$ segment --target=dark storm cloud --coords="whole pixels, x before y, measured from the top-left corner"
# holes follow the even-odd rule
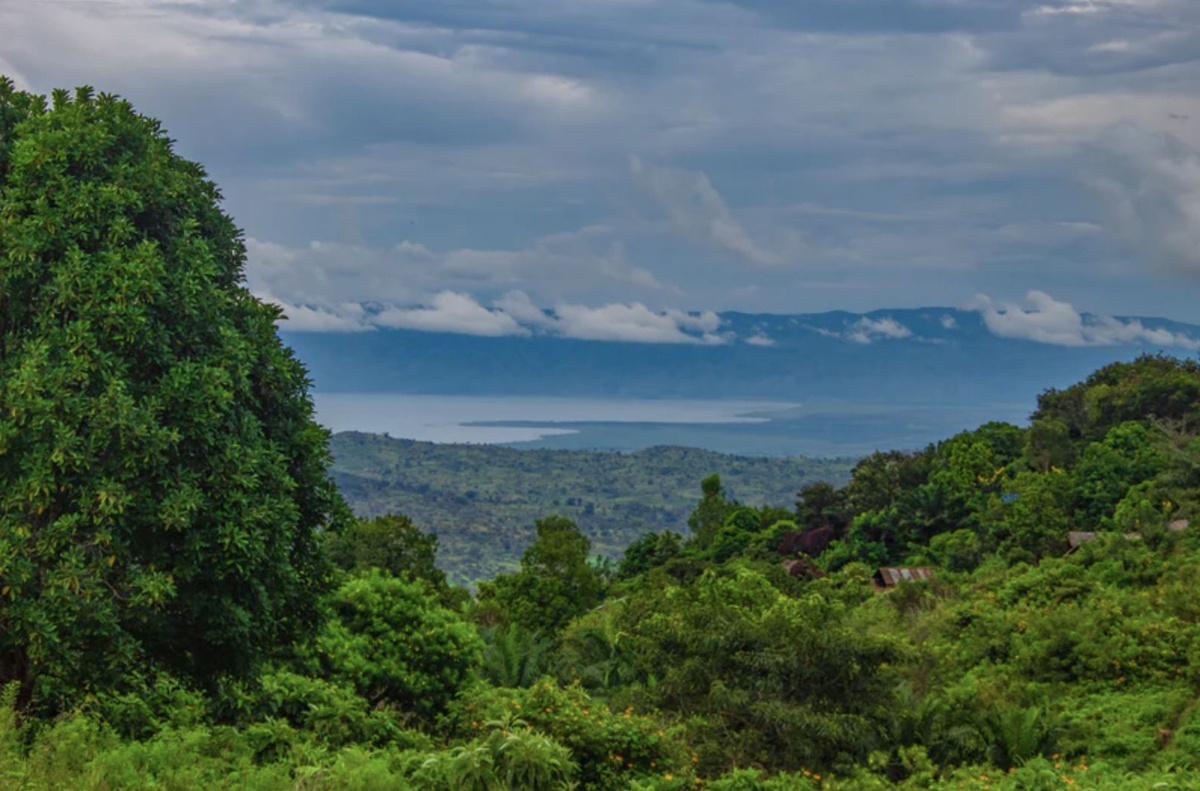
[[[1200,280],[1200,153],[1171,134],[1151,133],[1133,124],[1119,124],[1105,130],[1090,149],[1092,169],[1088,182],[1100,199],[1108,219],[1108,226],[1116,237],[1146,260],[1165,269]]]
[[[1014,70],[1043,69],[1062,75],[1097,76],[1129,74],[1172,65],[1192,63],[1200,58],[1200,5],[1190,0],[1126,0],[1087,2],[1080,0],[1061,0],[1053,3],[1038,3],[1023,11],[1021,28],[984,38],[984,43],[990,54],[989,67]]]
[[[728,0],[738,6],[759,14],[775,23],[807,31],[843,33],[926,33],[975,32],[1008,29],[1018,26],[1022,9],[1031,4],[1017,0],[811,0],[804,2],[789,0]]]

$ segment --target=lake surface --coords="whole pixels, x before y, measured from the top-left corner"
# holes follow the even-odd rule
[[[955,405],[837,401],[790,403],[776,401],[459,396],[328,393],[314,393],[318,421],[335,431],[360,431],[433,442],[503,444],[524,447],[634,451],[657,445],[683,445],[730,453],[781,456],[861,456],[877,449],[913,449],[993,419],[1023,424],[1033,404]]]

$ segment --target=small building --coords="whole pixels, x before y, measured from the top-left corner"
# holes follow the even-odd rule
[[[1098,533],[1089,531],[1070,531],[1068,534],[1068,542],[1069,548],[1067,554],[1076,551],[1083,543],[1095,541]]]
[[[1068,541],[1069,547],[1066,553],[1068,555],[1076,551],[1084,543],[1095,541],[1099,535],[1113,535],[1113,533],[1100,533],[1088,531],[1071,531],[1068,535]],[[1136,532],[1131,532],[1122,534],[1124,538],[1128,540],[1139,541],[1144,539],[1143,534]]]
[[[934,579],[933,569],[925,567],[880,567],[872,577],[878,588],[891,588],[903,581],[911,582]]]
[[[826,575],[824,571],[808,558],[797,558],[783,561],[782,567],[789,576],[796,577],[801,577],[809,580],[824,578]]]
[[[1068,533],[1069,548],[1066,554],[1070,554],[1077,550],[1083,543],[1095,541],[1100,533],[1087,531],[1072,531]],[[1189,527],[1189,523],[1187,519],[1171,521],[1167,526],[1167,530],[1171,532],[1181,532]],[[1138,532],[1123,533],[1124,538],[1128,540],[1144,540],[1144,536]]]

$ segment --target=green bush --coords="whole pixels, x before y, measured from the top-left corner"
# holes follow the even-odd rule
[[[578,765],[578,777],[584,788],[611,791],[625,788],[631,779],[672,773],[681,777],[689,773],[691,762],[676,736],[655,720],[635,714],[631,707],[615,713],[601,701],[592,698],[579,686],[561,687],[550,681],[544,681],[526,689],[480,689],[464,696],[452,708],[446,724],[452,732],[462,737],[469,737],[488,731],[490,722],[503,722],[510,717],[519,717],[532,728],[567,748]]]
[[[393,709],[373,707],[346,681],[339,682],[303,675],[287,669],[277,668],[263,673],[255,683],[241,686],[236,691],[236,718],[244,727],[256,727],[255,734],[262,742],[259,750],[275,753],[287,748],[299,738],[313,737],[321,744],[332,747],[351,745],[378,746],[426,747],[431,743],[427,737],[405,727],[405,715]],[[300,733],[275,727],[271,724],[285,723]]]
[[[431,791],[450,789],[455,791],[568,791],[578,770],[569,750],[544,734],[536,731],[521,718],[510,715],[484,724],[485,735],[446,750],[434,753],[423,762],[414,776],[417,787]]]
[[[462,620],[460,616],[442,606],[424,582],[393,578],[373,569],[364,576],[346,581],[330,598],[333,615],[316,642],[315,650],[320,665],[332,681],[349,683],[372,707],[394,707],[430,721],[443,710],[471,680],[479,661],[483,643],[474,627]]]

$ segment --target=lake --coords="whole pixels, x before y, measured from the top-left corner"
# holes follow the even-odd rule
[[[993,419],[1023,424],[1033,405],[1008,403],[961,406],[941,404],[859,402],[844,400],[797,403],[743,400],[627,399],[601,398],[324,393],[314,393],[318,421],[335,431],[360,431],[433,442],[501,444],[533,448],[598,449],[630,452],[657,445],[683,445],[730,453],[781,456],[861,456],[877,449],[914,449]]]

